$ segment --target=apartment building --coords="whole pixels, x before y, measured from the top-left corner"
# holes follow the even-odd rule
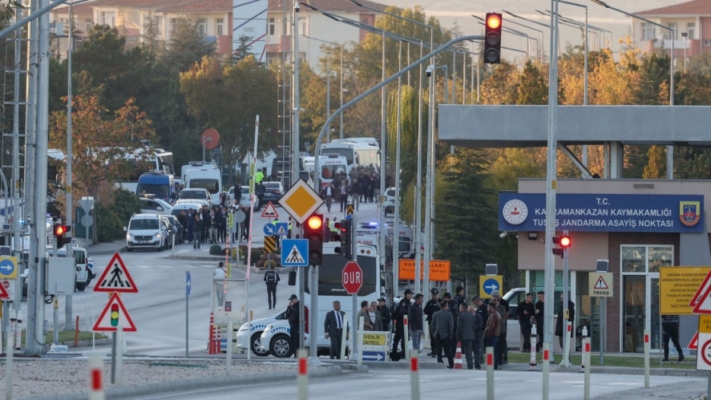
[[[632,20],[633,41],[635,46],[646,52],[656,52],[660,50],[670,54],[673,40],[674,58],[691,57],[703,53],[711,53],[711,0],[695,0],[684,3],[635,13],[649,20],[667,27],[667,29],[636,19]]]

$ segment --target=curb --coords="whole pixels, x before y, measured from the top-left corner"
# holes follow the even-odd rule
[[[89,251],[91,255],[112,255],[115,253],[125,253],[126,251],[126,247],[124,246],[120,248],[115,250],[108,250],[92,251],[90,246],[87,250],[88,253]]]
[[[297,371],[278,372],[227,376],[157,383],[137,386],[129,386],[110,388],[105,391],[106,399],[122,399],[134,397],[185,391],[207,388],[217,388],[233,386],[243,384],[248,384],[286,380],[296,378]],[[309,372],[309,378],[319,378],[335,376],[343,374],[342,368],[335,366],[317,368]],[[27,400],[83,400],[87,399],[87,394],[84,392],[71,394],[25,398]]]
[[[657,376],[694,377],[708,377],[708,371],[698,371],[694,369],[674,369],[650,368],[650,376]],[[591,373],[604,374],[631,375],[644,375],[644,369],[635,367],[592,366]],[[522,371],[541,372],[541,363],[532,370],[529,365],[520,363],[515,364],[507,364],[501,368],[506,371]],[[580,365],[574,365],[571,367],[561,367],[558,365],[551,365],[551,373],[583,374]],[[424,370],[424,364],[420,364],[420,368]]]

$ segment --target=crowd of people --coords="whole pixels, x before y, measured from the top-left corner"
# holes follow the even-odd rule
[[[340,205],[340,211],[345,212],[350,197],[350,202],[357,211],[360,203],[374,202],[376,200],[375,195],[376,188],[379,187],[380,177],[373,166],[357,166],[351,170],[350,174],[346,174],[344,170],[336,174],[330,184],[323,187],[321,192],[321,196],[325,201],[329,214],[334,200]],[[386,188],[389,184],[388,179],[386,176]]]

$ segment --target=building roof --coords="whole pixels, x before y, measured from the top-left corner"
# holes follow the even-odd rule
[[[364,13],[372,13],[372,11],[354,4],[347,0],[301,0],[301,2],[308,4],[322,11],[333,12]],[[268,0],[268,11],[284,11],[285,8],[292,11],[293,3],[291,0]],[[358,3],[383,11],[389,6],[367,0],[358,0]],[[312,11],[304,7],[303,6],[301,10]]]
[[[711,15],[711,1],[707,0],[695,0],[671,6],[638,12],[637,14],[643,16],[690,16]]]
[[[162,7],[157,8],[157,12],[232,12],[233,6],[233,0],[173,0],[168,2],[168,4]]]

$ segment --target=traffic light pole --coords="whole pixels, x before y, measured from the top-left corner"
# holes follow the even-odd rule
[[[562,325],[563,329],[563,347],[562,351],[563,357],[560,366],[570,367],[571,365],[569,358],[570,350],[570,336],[567,331],[567,324],[569,317],[569,310],[568,306],[569,302],[569,265],[568,261],[569,257],[568,254],[570,245],[563,247],[563,309],[564,320]],[[563,235],[564,237],[568,237],[568,231],[566,230]]]
[[[359,328],[357,315],[358,313],[358,304],[357,293],[352,295],[352,309],[351,322],[352,332],[351,336],[353,344],[350,355],[349,360],[357,360],[359,356],[358,349],[358,328]],[[350,246],[351,244],[351,259],[357,261],[357,247],[355,234],[356,218],[355,213],[352,216],[351,228],[349,233],[351,236]],[[384,256],[385,258],[385,252],[378,252]],[[382,224],[381,229],[382,231]]]
[[[308,361],[310,365],[319,365],[320,363],[318,356],[317,346],[318,310],[318,265],[311,265],[310,270],[311,271],[309,284],[310,294],[310,307],[311,311],[310,316],[310,353]],[[309,266],[304,268],[308,270]]]

